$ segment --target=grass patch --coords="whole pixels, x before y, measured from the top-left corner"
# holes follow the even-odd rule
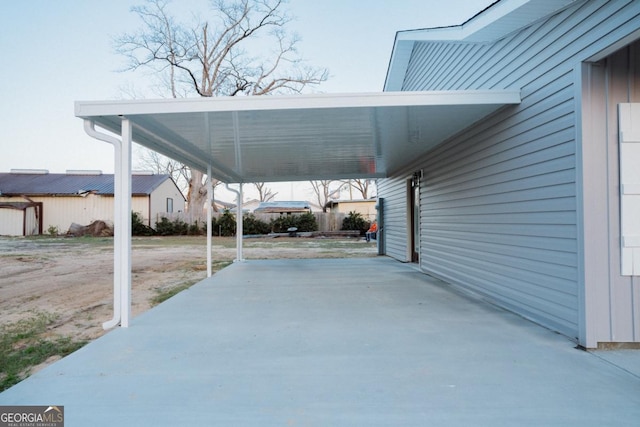
[[[187,281],[174,286],[169,288],[163,289],[156,289],[157,294],[152,298],[150,300],[151,305],[155,306],[165,301],[179,293],[189,288],[198,281]]]
[[[33,317],[0,327],[0,392],[18,383],[29,375],[33,367],[44,362],[53,355],[63,357],[75,351],[85,345],[87,341],[76,341],[69,337],[61,336],[49,337],[45,336],[51,324],[55,322],[57,316],[44,312],[35,312]]]
[[[156,295],[150,299],[151,306],[155,306],[165,301],[179,293],[189,288],[200,281],[200,279],[195,280],[191,280],[183,282],[175,286],[164,288],[156,288]],[[214,273],[233,263],[230,261],[212,261],[212,270]],[[200,270],[201,263],[198,262],[197,264],[193,264],[195,270]],[[202,268],[206,270],[206,265]]]

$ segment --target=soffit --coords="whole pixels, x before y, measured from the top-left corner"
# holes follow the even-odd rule
[[[202,171],[211,166],[213,176],[227,183],[386,177],[399,170],[443,141],[506,105],[519,104],[519,91],[448,91],[444,92],[405,92],[358,94],[326,94],[287,96],[237,97],[120,101],[76,101],[76,116],[88,120],[109,131],[120,134],[122,117],[129,119],[133,125],[133,141]]]

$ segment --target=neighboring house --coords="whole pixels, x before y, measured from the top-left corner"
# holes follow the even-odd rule
[[[572,338],[585,347],[606,347],[611,343],[640,344],[640,86],[640,1],[515,1],[498,1],[461,26],[397,32],[384,91],[444,91],[518,89],[523,102],[507,107],[456,134],[415,161],[377,183],[384,216],[385,253],[401,261],[416,262],[422,271],[480,295],[488,300]]]
[[[244,201],[242,204],[243,212],[252,212],[260,206],[262,202],[257,199],[250,199],[252,200]],[[234,207],[235,209],[235,204]]]
[[[292,214],[298,214],[311,213],[311,203],[304,201],[272,201],[268,202],[261,202],[258,207],[254,209],[254,213],[271,213],[291,215]]]
[[[214,206],[215,206],[214,210],[220,213],[224,212],[226,210],[232,210],[236,207],[235,203],[232,203],[219,200],[215,199],[213,202]]]
[[[96,171],[69,171],[65,174],[57,174],[34,170],[14,170],[10,173],[0,173],[0,230],[0,234],[11,235],[27,235],[45,233],[51,227],[56,227],[59,232],[66,232],[72,223],[87,225],[96,220],[113,221],[114,211],[113,188],[114,176]],[[139,213],[147,225],[155,227],[155,219],[159,214],[184,211],[185,198],[173,181],[168,175],[132,174],[132,211]],[[34,224],[33,216],[29,211],[29,204],[39,204],[38,220],[40,224],[37,230]],[[16,214],[22,206],[24,209],[20,215]],[[1,207],[15,205],[10,209]]]
[[[376,205],[376,199],[369,199],[367,200],[332,200],[328,202],[326,206],[330,213],[342,213],[347,215],[351,212],[359,213],[364,219],[371,222],[375,220],[377,216]]]

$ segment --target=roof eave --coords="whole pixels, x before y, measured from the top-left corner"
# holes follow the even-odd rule
[[[407,70],[414,44],[423,41],[491,43],[503,37],[567,7],[576,0],[498,0],[462,24],[456,26],[406,30],[397,32],[385,81],[384,91],[401,91],[404,77]]]

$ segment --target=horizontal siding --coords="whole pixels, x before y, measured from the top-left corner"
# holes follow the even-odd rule
[[[455,140],[436,148],[421,165],[425,174],[421,186],[421,266],[423,270],[453,283],[461,285],[503,306],[572,337],[577,337],[578,321],[578,277],[574,121],[570,75],[566,74],[554,83],[558,89],[553,96],[534,93],[523,99],[523,103],[511,111],[504,111],[461,135]]]
[[[409,261],[408,257],[407,224],[407,177],[398,177],[400,178],[390,179],[378,180],[377,189],[379,197],[384,198],[384,224],[382,224],[382,233],[384,233],[384,254],[403,262]]]
[[[407,174],[419,167],[425,172],[421,187],[421,267],[424,271],[474,291],[499,304],[571,337],[578,337],[579,317],[578,207],[576,177],[576,128],[574,70],[581,62],[612,44],[639,26],[640,2],[622,1],[581,1],[555,15],[492,43],[440,42],[416,42],[402,90],[428,90],[521,89],[522,104],[504,110],[462,132],[401,172]],[[396,222],[406,222],[406,194],[402,201],[404,208]]]
[[[567,9],[545,21],[541,21],[511,36],[492,43],[438,42],[419,42],[415,45],[403,86],[403,90],[454,90],[518,88],[526,91],[526,84],[541,86],[537,79],[555,79],[559,73],[566,73],[568,63],[572,66],[604,49],[625,35],[625,28],[637,26],[639,5],[632,1],[588,1]]]

